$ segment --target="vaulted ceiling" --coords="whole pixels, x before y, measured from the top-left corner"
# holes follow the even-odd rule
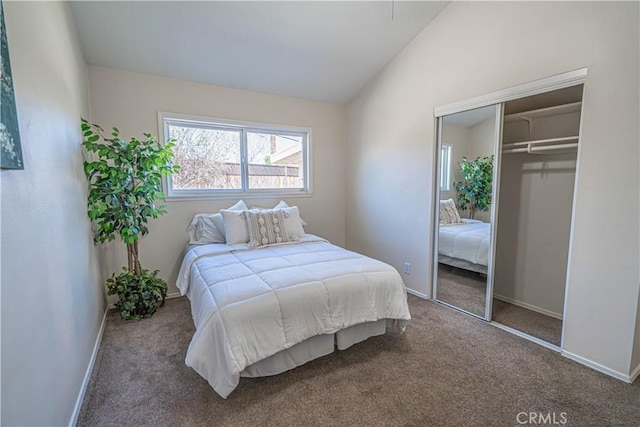
[[[311,1],[206,2],[126,1],[72,1],[70,6],[77,25],[85,59],[91,65],[114,68],[272,94],[336,103],[346,103],[446,7],[449,2],[413,1],[381,1],[339,2]]]

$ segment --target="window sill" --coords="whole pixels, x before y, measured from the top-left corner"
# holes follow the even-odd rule
[[[314,193],[310,192],[297,191],[289,192],[274,192],[267,191],[263,192],[227,192],[220,194],[198,194],[196,193],[175,195],[168,195],[164,201],[171,202],[203,201],[210,200],[224,200],[257,199],[293,198],[297,198],[312,197]]]

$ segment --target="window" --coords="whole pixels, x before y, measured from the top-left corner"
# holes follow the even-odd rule
[[[448,145],[442,145],[440,155],[440,163],[441,167],[440,174],[440,188],[442,192],[447,192],[451,191],[451,155],[452,147]]]
[[[180,166],[180,172],[166,179],[166,193],[168,198],[199,199],[230,197],[267,197],[271,195],[302,195],[311,193],[309,178],[310,129],[235,122],[159,113],[159,120],[163,127],[164,141],[175,138],[174,163]]]

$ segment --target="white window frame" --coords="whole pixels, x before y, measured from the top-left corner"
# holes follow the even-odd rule
[[[440,192],[452,192],[452,184],[451,180],[452,178],[451,169],[452,145],[442,144],[440,151],[440,163],[441,167],[440,174]]]
[[[298,127],[222,119],[165,112],[158,112],[158,121],[160,141],[164,146],[169,139],[169,125],[186,125],[216,129],[220,129],[240,132],[241,168],[242,189],[216,189],[176,190],[172,188],[172,176],[162,178],[164,191],[167,201],[209,200],[218,199],[253,198],[296,197],[308,197],[312,195],[312,128]],[[303,188],[289,189],[250,189],[247,157],[247,132],[297,136],[302,136],[303,172]]]

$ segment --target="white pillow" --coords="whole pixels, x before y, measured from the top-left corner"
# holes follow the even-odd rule
[[[298,207],[294,206],[276,210],[282,210],[284,214],[284,227],[286,231],[288,237],[290,241],[296,241],[303,237],[306,234],[303,228],[303,223],[300,217]]]
[[[247,206],[243,200],[239,200],[237,203],[226,209],[228,210],[232,210],[241,211],[248,210],[248,208]]]
[[[196,214],[188,228],[189,238],[189,244],[202,244],[221,243],[225,243],[225,237],[223,234],[223,227],[222,231],[218,228],[213,219],[214,216],[222,216],[219,214]]]
[[[279,209],[286,208],[290,207],[287,203],[282,200],[273,208],[275,209]],[[299,213],[298,211],[298,215],[300,218],[301,223],[303,227],[308,225],[307,224],[299,215]]]
[[[445,224],[459,224],[462,222],[454,202],[453,199],[449,199],[445,200],[440,201],[439,209],[440,223]]]
[[[216,227],[222,236],[223,240],[222,243],[226,243],[226,237],[224,227],[224,223],[222,215],[218,212],[218,213],[214,214],[211,216],[211,220]]]
[[[249,242],[249,233],[245,214],[248,210],[221,210],[220,213],[222,216],[224,224],[225,236],[227,244],[232,244],[245,243]]]
[[[281,200],[274,208],[274,209],[278,209],[285,208],[289,207],[289,206],[285,201]]]
[[[203,213],[203,214],[195,214],[188,228],[189,240],[189,244],[225,243],[226,241],[223,219],[221,213]],[[245,203],[241,199],[227,210],[240,210],[240,211],[248,209]]]
[[[226,236],[224,222],[223,218],[220,212],[212,216],[212,220],[213,222],[224,238],[223,243],[226,242]],[[243,211],[248,209],[248,208],[244,201],[240,200],[236,204],[226,209],[228,210]]]

